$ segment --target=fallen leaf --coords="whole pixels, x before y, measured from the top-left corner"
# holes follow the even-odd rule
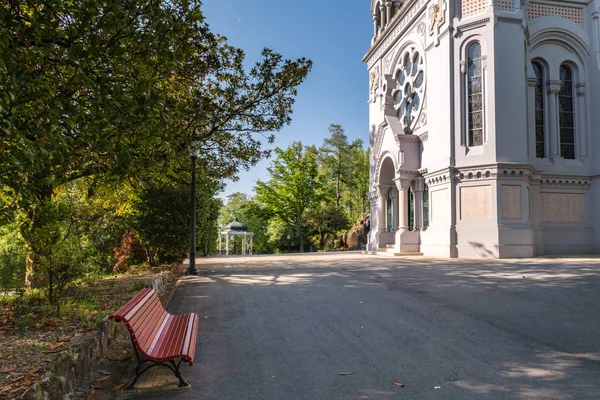
[[[110,375],[111,373],[107,371],[103,370],[101,370],[97,371],[104,375]]]
[[[4,359],[7,357],[5,356],[0,355],[0,359]]]
[[[17,387],[9,391],[9,393],[15,393],[19,391],[23,390],[27,388],[27,386],[20,386],[18,387]]]
[[[393,383],[394,385],[399,387],[403,387],[405,386],[404,383],[394,380]]]
[[[96,380],[97,382],[101,382],[106,380],[110,378],[110,375],[105,375],[101,377],[100,377],[97,379]]]
[[[11,383],[14,383],[19,381],[25,378],[25,376],[23,375],[20,376],[12,380]]]
[[[68,335],[67,336],[63,336],[59,337],[58,341],[61,342],[66,342],[71,340],[72,336]]]
[[[90,385],[91,388],[95,390],[102,390],[105,388],[101,386],[97,386],[92,384],[93,385]]]
[[[27,375],[32,375],[37,373],[38,369],[34,368],[35,369],[29,369],[31,370],[27,371]]]
[[[120,383],[122,384],[119,384],[114,387],[113,386],[112,392],[119,390],[125,386],[126,384],[124,383]]]
[[[11,369],[0,370],[0,373],[9,373],[14,372],[17,370],[14,368],[9,368]]]
[[[44,354],[48,354],[61,352],[63,350],[59,349],[54,349],[56,350],[51,350],[43,351]]]
[[[354,373],[352,372],[347,371],[345,372],[340,372],[339,375],[345,376],[349,375],[351,375]]]

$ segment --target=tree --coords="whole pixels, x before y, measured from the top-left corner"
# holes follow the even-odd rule
[[[331,204],[326,206],[325,204],[321,207],[315,208],[309,213],[308,220],[312,233],[318,236],[320,249],[325,248],[330,239],[334,238],[338,231],[348,228],[348,219],[342,211]]]
[[[300,243],[300,251],[304,251],[304,239],[307,233],[308,223],[308,214],[311,209],[319,206],[320,202],[324,197],[324,184],[319,177],[316,155],[309,151],[304,151],[302,144],[294,141],[286,150],[275,148],[276,157],[268,169],[270,176],[269,182],[258,181],[255,190],[259,201],[265,204],[272,214],[283,222],[294,231]]]
[[[100,180],[165,173],[174,167],[175,160],[184,158],[193,143],[200,144],[199,164],[214,177],[235,177],[240,168],[249,168],[267,154],[261,144],[262,133],[278,130],[290,121],[296,89],[311,69],[311,61],[304,59],[290,61],[268,49],[263,50],[263,59],[249,71],[243,69],[244,52],[227,44],[225,39],[212,33],[204,21],[198,0],[108,2],[97,0],[31,2],[26,0],[7,0],[0,8],[0,196],[0,212],[6,219],[14,215],[13,209],[25,210],[27,222],[22,225],[23,238],[42,237],[35,231],[45,229],[37,217],[42,207],[50,202],[55,190],[66,183],[88,176]],[[27,278],[32,276],[42,244],[29,241]]]
[[[327,174],[333,181],[335,189],[335,203],[338,210],[340,207],[340,201],[342,197],[342,185],[347,183],[351,172],[350,168],[351,162],[351,151],[352,147],[357,145],[356,142],[352,144],[348,144],[348,139],[341,125],[331,124],[329,128],[330,137],[325,139],[323,145],[318,149],[321,159],[321,163]]]
[[[369,213],[370,204],[368,198],[368,194],[370,182],[370,150],[362,148],[362,143],[351,146],[350,150],[351,170],[345,191],[343,194],[343,203],[347,206],[348,212],[348,216],[351,222],[355,222],[362,213]]]

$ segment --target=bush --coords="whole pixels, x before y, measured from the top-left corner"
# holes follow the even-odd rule
[[[14,223],[0,227],[0,290],[5,291],[23,288],[25,276],[26,258],[26,254],[25,243],[19,232],[18,223]]]

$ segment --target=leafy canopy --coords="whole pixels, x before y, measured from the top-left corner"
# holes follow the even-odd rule
[[[49,199],[56,187],[84,176],[93,176],[99,179],[150,174],[172,170],[174,161],[187,155],[193,141],[200,149],[199,165],[215,177],[234,177],[240,168],[248,168],[266,155],[261,140],[273,141],[273,136],[262,136],[267,132],[276,131],[289,122],[297,86],[304,80],[311,67],[311,61],[304,59],[290,61],[268,49],[263,50],[262,60],[249,71],[243,69],[244,52],[227,44],[224,38],[211,32],[204,20],[199,1],[187,0],[154,1],[50,0],[35,2],[24,0],[6,0],[0,8],[0,209],[7,205],[22,208]]]

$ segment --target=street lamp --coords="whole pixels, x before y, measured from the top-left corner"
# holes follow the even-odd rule
[[[196,253],[196,160],[200,154],[196,144],[193,143],[190,155],[192,163],[192,173],[191,196],[191,213],[190,236],[189,266],[187,270],[187,275],[199,275],[195,265]]]

